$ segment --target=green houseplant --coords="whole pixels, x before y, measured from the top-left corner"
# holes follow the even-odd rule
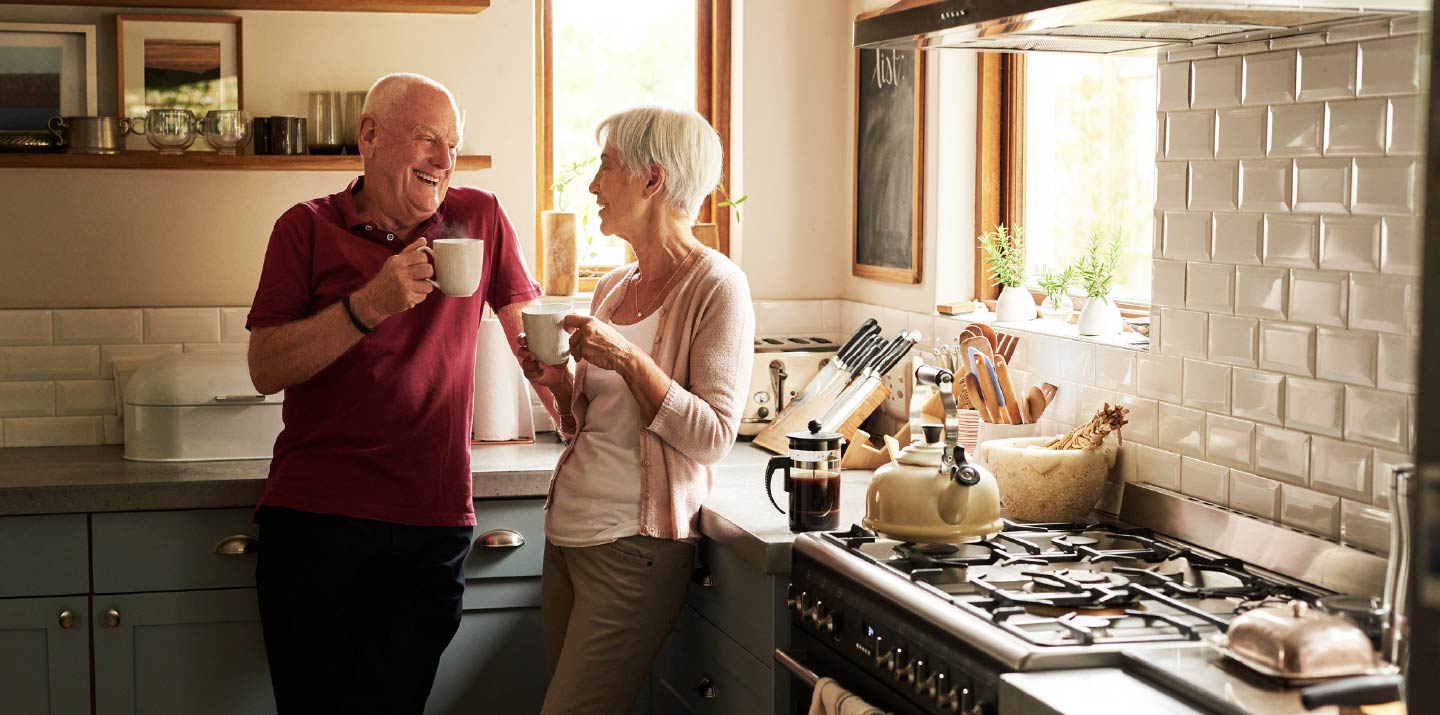
[[[1120,257],[1124,233],[1119,229],[1109,232],[1097,227],[1091,229],[1083,255],[1075,266],[1076,276],[1088,299],[1079,316],[1078,325],[1080,335],[1105,335],[1118,334],[1123,328],[1120,312],[1110,297]]]
[[[1018,226],[1008,229],[1003,224],[996,226],[994,231],[985,233],[977,238],[989,268],[990,276],[1002,289],[995,310],[997,321],[1020,321],[1033,320],[1036,316],[1036,305],[1034,299],[1024,287],[1026,263],[1026,247],[1023,227]]]
[[[571,295],[577,292],[579,285],[579,265],[578,242],[580,231],[580,221],[577,213],[567,210],[567,189],[572,182],[581,177],[598,158],[593,157],[586,160],[571,162],[563,166],[550,188],[553,193],[555,209],[544,210],[541,214],[541,232],[544,249],[543,289],[547,295]]]
[[[1068,293],[1070,287],[1075,281],[1075,265],[1070,265],[1061,270],[1057,270],[1046,267],[1039,268],[1036,282],[1046,296],[1041,306],[1041,311],[1046,317],[1061,318],[1074,312]]]

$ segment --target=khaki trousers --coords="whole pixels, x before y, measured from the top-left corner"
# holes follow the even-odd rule
[[[545,644],[552,675],[541,713],[551,715],[623,715],[628,712],[644,683],[654,659],[673,628],[685,598],[695,550],[691,543],[636,535],[591,547],[560,547],[546,542],[542,582],[542,612]]]

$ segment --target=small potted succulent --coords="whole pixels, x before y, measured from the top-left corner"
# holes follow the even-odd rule
[[[1075,279],[1075,265],[1070,265],[1061,270],[1055,270],[1045,266],[1039,269],[1036,282],[1046,296],[1041,306],[1041,313],[1048,318],[1063,320],[1075,311],[1068,292]]]
[[[990,275],[997,284],[1003,287],[996,304],[995,311],[997,321],[1024,321],[1036,319],[1036,305],[1034,299],[1024,285],[1026,261],[1026,249],[1023,228],[1018,226],[1009,231],[1004,225],[997,225],[995,230],[977,237],[990,269]]]
[[[1123,233],[1117,229],[1112,235],[1099,228],[1091,228],[1085,251],[1075,267],[1077,278],[1085,292],[1087,300],[1079,315],[1078,326],[1080,335],[1111,335],[1120,333],[1124,328],[1119,309],[1110,298],[1121,251]]]

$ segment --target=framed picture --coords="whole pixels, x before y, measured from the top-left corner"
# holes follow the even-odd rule
[[[212,109],[243,109],[242,46],[241,17],[216,16],[122,15],[116,17],[118,114],[137,119],[151,109],[168,108],[189,109],[199,118]],[[148,148],[144,138],[132,136],[128,140],[132,148]]]
[[[0,23],[0,131],[45,132],[51,116],[87,116],[97,114],[95,27],[90,25],[18,23]]]
[[[853,235],[852,274],[861,277],[912,284],[921,282],[924,148],[924,57],[919,51],[857,49],[856,54],[856,154]]]

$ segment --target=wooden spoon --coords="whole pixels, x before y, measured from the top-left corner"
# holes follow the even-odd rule
[[[992,412],[992,405],[986,401],[980,382],[974,372],[967,372],[964,379],[967,393],[972,404],[986,422],[999,423],[998,416]]]
[[[1039,388],[1045,399],[1047,405],[1054,401],[1058,388],[1054,384],[1048,383],[1042,383]]]
[[[1041,388],[1033,386],[1026,391],[1024,401],[1025,407],[1029,412],[1030,416],[1029,421],[1037,423],[1048,405],[1048,403]]]
[[[1019,395],[1015,392],[1005,358],[997,356],[994,361],[994,367],[996,375],[1008,414],[1010,424],[1021,424],[1025,423],[1019,401]]]
[[[991,344],[992,354],[998,345],[998,337],[996,331],[987,324],[979,323],[973,324],[985,339]],[[993,361],[993,353],[992,355],[992,363]]]

